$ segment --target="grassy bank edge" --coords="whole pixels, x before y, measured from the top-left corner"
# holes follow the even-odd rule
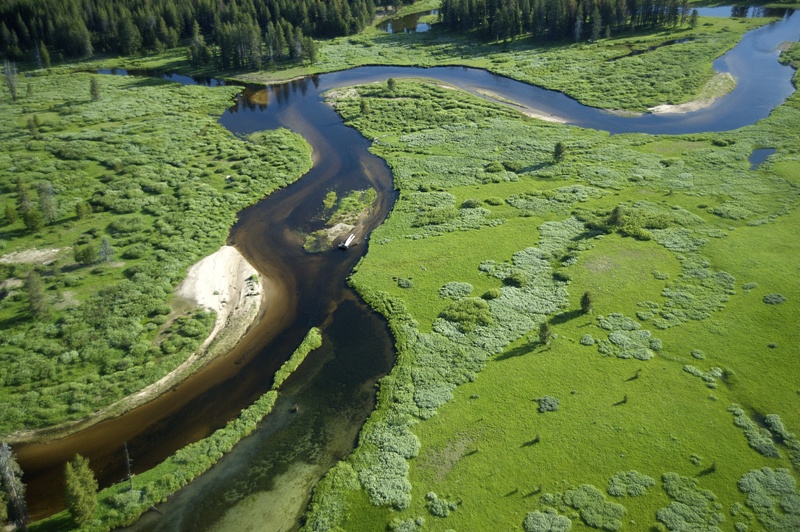
[[[67,510],[31,525],[29,529],[34,532],[57,531],[71,529],[97,532],[106,531],[133,524],[143,514],[210,469],[241,440],[253,433],[260,423],[272,410],[278,397],[278,390],[282,383],[298,368],[309,353],[323,344],[320,329],[312,327],[299,346],[276,374],[272,388],[234,419],[208,437],[180,449],[156,467],[134,477],[130,482],[122,482],[98,492],[98,507],[94,519],[79,527],[75,527]]]

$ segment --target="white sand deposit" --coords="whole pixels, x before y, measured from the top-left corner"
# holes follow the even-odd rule
[[[262,288],[259,282],[250,280],[257,272],[234,246],[223,246],[220,250],[206,257],[191,267],[186,278],[176,290],[177,295],[195,302],[200,306],[217,313],[215,325],[210,335],[200,347],[200,351],[204,350],[234,316],[240,321],[245,315],[250,316],[250,322],[255,316],[260,306]]]

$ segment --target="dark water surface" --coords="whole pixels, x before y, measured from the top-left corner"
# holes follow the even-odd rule
[[[766,161],[766,159],[777,151],[775,148],[760,148],[752,151],[752,152],[748,159],[750,164],[750,170],[755,170],[762,164]]]
[[[475,93],[488,91],[576,125],[617,133],[638,132],[671,134],[729,130],[759,121],[791,94],[793,69],[778,64],[776,47],[784,41],[796,41],[800,33],[800,15],[787,15],[780,22],[749,32],[733,50],[715,62],[716,70],[729,72],[738,80],[736,89],[707,108],[692,113],[649,115],[631,118],[584,106],[564,95],[475,69],[456,67],[416,68],[394,67],[365,67],[301,79],[277,86],[247,86],[219,122],[237,135],[284,126],[301,134],[313,147],[315,166],[304,178],[241,212],[229,239],[262,274],[275,281],[285,296],[279,305],[268,303],[267,316],[250,330],[238,347],[161,398],[131,412],[50,444],[19,446],[16,450],[24,470],[32,516],[42,517],[62,508],[64,463],[77,452],[89,457],[103,486],[117,482],[124,476],[123,443],[127,441],[135,471],[147,470],[178,449],[213,432],[270,388],[274,372],[289,356],[311,326],[323,326],[325,342],[288,382],[276,409],[255,434],[243,442],[212,471],[182,491],[161,509],[168,517],[152,513],[139,525],[142,530],[200,530],[212,526],[228,506],[255,492],[283,489],[279,479],[296,464],[303,464],[310,480],[295,486],[301,512],[308,498],[309,487],[334,463],[351,451],[358,431],[374,405],[374,382],[392,367],[392,341],[384,322],[370,312],[345,285],[345,279],[368,246],[360,245],[348,252],[304,253],[298,229],[310,228],[326,193],[333,188],[341,195],[352,189],[377,188],[379,205],[358,240],[362,240],[386,217],[396,197],[387,165],[368,151],[369,142],[354,130],[344,126],[336,113],[322,101],[322,92],[335,87],[402,77],[430,77]],[[284,525],[287,530],[296,525],[297,512]],[[184,76],[170,75],[173,82],[193,82]],[[221,82],[206,79],[199,83],[213,86]],[[297,414],[288,412],[297,404]]]

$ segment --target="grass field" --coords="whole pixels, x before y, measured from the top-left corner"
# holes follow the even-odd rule
[[[800,312],[794,235],[797,221],[800,101],[796,95],[766,120],[734,132],[680,136],[609,135],[540,122],[461,93],[420,82],[400,81],[393,92],[384,84],[366,85],[350,98],[338,93],[333,102],[347,123],[380,142],[371,148],[391,165],[401,196],[386,223],[371,235],[371,249],[350,281],[369,303],[387,316],[397,339],[398,364],[379,389],[380,406],[365,427],[357,451],[318,486],[305,529],[322,530],[336,522],[345,530],[552,530],[570,520],[573,529],[636,530],[792,530],[800,523],[795,482],[800,466],[800,445],[791,433],[800,429],[796,318]],[[756,170],[749,170],[749,152],[768,145],[778,151]],[[551,323],[553,338],[544,344],[537,332],[542,321]],[[553,160],[554,145],[560,141],[568,147],[562,161]],[[581,312],[580,298],[590,291],[592,312]],[[367,99],[370,113],[359,113],[361,99]]]

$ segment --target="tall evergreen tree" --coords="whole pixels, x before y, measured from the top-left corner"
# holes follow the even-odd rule
[[[37,185],[39,201],[39,209],[42,215],[44,223],[49,225],[55,222],[58,217],[58,212],[57,203],[52,185],[49,181],[42,181]]]
[[[29,305],[29,310],[32,316],[37,319],[42,319],[47,317],[49,313],[49,306],[45,292],[43,283],[39,274],[35,270],[31,270],[26,279],[25,284],[25,288],[28,295]]]
[[[103,237],[100,245],[99,252],[100,261],[105,262],[110,261],[113,257],[114,253],[113,249],[107,237]]]
[[[97,504],[97,497],[98,483],[87,459],[77,454],[73,460],[67,463],[65,467],[66,481],[65,504],[75,524],[80,525],[90,520],[94,514]]]

